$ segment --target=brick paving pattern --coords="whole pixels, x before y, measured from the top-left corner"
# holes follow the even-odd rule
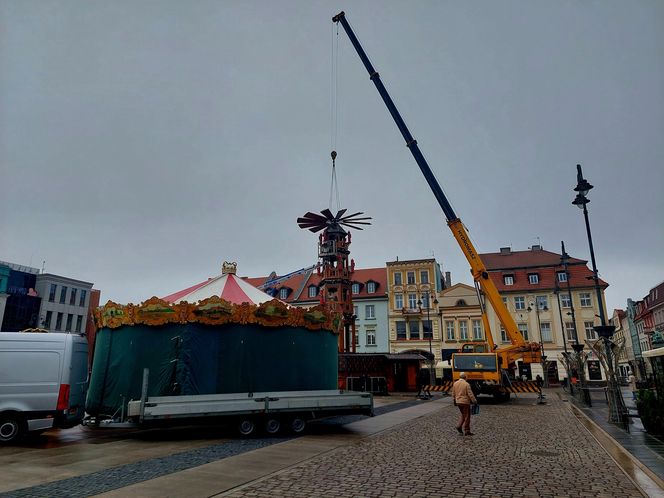
[[[352,445],[334,450],[290,469],[229,492],[222,496],[245,497],[267,496],[272,497],[477,497],[636,497],[642,495],[596,441],[576,420],[567,404],[558,399],[552,399],[545,405],[535,405],[535,398],[522,395],[508,405],[482,405],[480,414],[472,419],[475,436],[460,436],[454,427],[458,419],[458,410],[450,404],[431,415],[423,417]]]

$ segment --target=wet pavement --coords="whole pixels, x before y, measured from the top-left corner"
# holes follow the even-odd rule
[[[522,394],[505,404],[482,403],[480,415],[473,417],[474,436],[459,436],[454,428],[458,414],[449,397],[436,396],[432,401],[417,400],[411,395],[377,400],[377,417],[345,417],[312,425],[309,435],[295,437],[236,439],[230,431],[197,428],[150,431],[130,431],[74,429],[29,440],[19,446],[0,448],[0,496],[43,497],[75,496],[134,497],[286,496],[291,497],[411,496],[526,497],[533,496],[556,497],[599,496],[603,497],[664,496],[662,481],[663,459],[662,442],[645,433],[636,418],[628,433],[608,423],[608,408],[601,392],[593,397],[592,409],[573,405],[561,389],[548,389],[544,405],[538,404],[535,395]]]
[[[631,393],[627,387],[621,388],[626,407],[629,411],[629,424],[627,430],[609,422],[609,410],[606,397],[602,391],[594,391],[591,397],[592,406],[588,407],[578,402],[572,398],[575,407],[597,427],[622,448],[636,462],[625,462],[628,471],[633,463],[642,470],[661,487],[664,488],[664,440],[647,433],[638,417],[637,409]]]

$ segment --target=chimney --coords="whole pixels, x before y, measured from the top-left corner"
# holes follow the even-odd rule
[[[445,271],[445,280],[444,278],[446,288],[452,287],[451,286],[451,272],[447,271],[446,273]]]
[[[511,248],[509,247],[501,247],[500,250],[500,254],[503,255],[510,255],[511,253]]]

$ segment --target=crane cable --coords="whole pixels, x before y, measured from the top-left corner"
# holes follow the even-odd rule
[[[337,156],[336,148],[338,132],[338,63],[339,41],[339,30],[338,23],[334,23],[332,27],[331,52],[331,88],[330,111],[330,143],[332,163],[332,171],[329,201],[328,208],[333,209],[333,199],[336,200],[336,210],[340,210],[340,203],[337,179],[336,174],[336,165],[335,161]]]

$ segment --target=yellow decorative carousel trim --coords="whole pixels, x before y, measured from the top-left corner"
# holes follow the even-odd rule
[[[100,328],[104,327],[114,329],[123,326],[143,325],[158,326],[170,323],[198,323],[206,325],[241,324],[253,324],[269,327],[289,326],[306,328],[310,330],[328,330],[339,333],[340,316],[325,305],[320,305],[307,309],[287,306],[282,302],[276,299],[257,305],[246,303],[238,305],[229,302],[217,296],[213,296],[194,304],[185,301],[175,304],[170,303],[154,296],[139,305],[130,304],[122,305],[109,301],[103,306],[94,310],[95,324]]]

